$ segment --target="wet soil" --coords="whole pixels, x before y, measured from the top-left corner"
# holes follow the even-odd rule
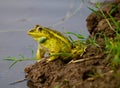
[[[112,15],[119,24],[120,20],[120,0],[115,0],[117,1],[111,3],[114,5],[107,5],[102,8],[102,10],[106,16],[106,19],[98,15],[94,13],[92,13],[86,18],[88,30],[90,34],[89,38],[94,38],[95,35],[96,37],[96,43],[100,46],[96,46],[91,44],[86,48],[86,51],[81,58],[77,58],[77,60],[75,61],[66,63],[59,59],[56,60],[48,63],[45,59],[39,62],[37,62],[31,65],[26,66],[25,71],[26,76],[24,77],[28,80],[27,85],[30,88],[120,88],[120,66],[117,66],[117,67],[114,71],[113,67],[108,59],[106,59],[107,55],[105,52],[105,42],[103,36],[99,36],[98,34],[103,34],[109,38],[113,40],[116,36],[115,30],[116,29],[111,20],[108,14],[114,6],[117,6],[116,10],[112,13]],[[114,30],[111,29],[106,21],[107,18],[110,22]]]

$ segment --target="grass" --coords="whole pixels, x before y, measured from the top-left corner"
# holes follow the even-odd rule
[[[68,35],[68,39],[72,42],[70,43],[73,43],[77,40],[78,41],[82,42],[80,43],[85,43],[86,39],[84,36],[78,33],[70,32],[66,32],[64,33]],[[71,35],[75,36],[77,39],[75,41],[75,39],[72,38]]]
[[[36,60],[36,58],[25,58],[25,57],[20,55],[20,58],[14,57],[9,57],[3,60],[12,61],[12,63],[9,67],[9,68],[14,67],[12,66],[19,62],[23,61],[32,60]]]
[[[115,40],[110,40],[109,38],[106,42],[106,53],[108,54],[107,59],[111,61],[111,65],[114,67],[115,67],[120,65],[120,52],[119,54],[120,50],[120,46],[119,48],[120,44],[120,39],[118,39],[117,36]]]
[[[96,8],[99,10],[97,11],[93,9],[88,7],[90,10],[98,15],[103,17],[106,21],[110,28],[110,30],[112,30],[116,33],[116,37],[114,39],[110,39],[105,36],[104,39],[105,37],[104,41],[105,39],[106,51],[107,55],[108,53],[107,59],[110,59],[111,61],[112,66],[115,67],[120,65],[120,52],[119,54],[120,50],[120,46],[119,48],[120,44],[120,32],[119,34],[120,30],[120,23],[118,23],[114,17],[113,18],[112,13],[114,13],[118,8],[118,6],[116,5],[112,5],[112,10],[108,13],[107,14],[109,17],[109,19],[107,19],[107,16],[106,16],[101,8],[102,8],[100,3],[96,3]],[[95,42],[94,38],[93,40],[93,44]],[[115,27],[116,28],[113,28],[113,24]],[[110,5],[112,4],[107,4]],[[111,19],[111,23],[110,21]]]
[[[21,55],[18,55],[18,57],[12,57],[10,56],[4,59],[4,60],[11,61],[12,61],[12,64],[10,64],[9,68],[13,67],[16,63],[23,61],[33,60],[37,60],[35,56],[34,58],[34,50],[33,49],[29,47],[29,48],[31,51],[32,58],[27,58],[23,55],[19,54]]]

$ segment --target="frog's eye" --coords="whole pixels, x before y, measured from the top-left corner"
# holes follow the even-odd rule
[[[48,39],[46,37],[42,37],[39,39],[39,43],[43,43]]]
[[[42,31],[43,28],[38,25],[36,25],[34,29],[38,32]]]
[[[39,27],[38,31],[42,31],[43,28]]]

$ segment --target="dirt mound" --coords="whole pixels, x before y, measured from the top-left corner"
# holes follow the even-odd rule
[[[88,16],[87,21],[87,25],[89,33],[90,31],[90,36],[92,39],[95,35],[96,37],[96,41],[99,46],[89,45],[86,50],[86,51],[82,57],[73,62],[65,63],[60,59],[47,63],[46,60],[42,60],[41,62],[36,62],[35,64],[27,66],[25,69],[26,77],[28,80],[27,84],[29,88],[119,88],[120,86],[120,67],[117,67],[115,71],[113,69],[109,62],[106,58],[107,54],[104,52],[105,46],[105,44],[103,36],[96,36],[97,33],[101,33],[110,38],[114,38],[116,35],[114,30],[111,30],[109,26],[104,18],[94,13],[92,13]],[[117,10],[111,15],[117,20],[115,21],[120,22],[120,0],[116,0],[116,2],[112,3],[114,5],[109,5],[105,7],[102,9],[104,13],[105,13],[108,20],[111,20],[107,14],[113,7],[111,6],[116,5],[117,5]],[[113,28],[115,29],[115,27],[113,24]]]
[[[105,17],[99,15],[95,13],[91,13],[87,18],[86,20],[87,22],[87,26],[89,33],[93,36],[95,36],[95,34],[100,33],[104,34],[108,37],[115,37],[115,32],[114,28],[115,30],[115,26],[112,21],[112,20],[108,14],[111,13],[111,16],[114,17],[115,21],[120,23],[120,0],[116,0],[116,1],[112,3],[112,6],[111,3],[108,3],[104,8],[103,6],[102,11],[106,17],[106,18],[105,20]],[[106,19],[110,22],[111,25],[113,29],[112,30],[109,24],[106,20]],[[97,13],[101,13],[100,9],[98,12],[97,10]],[[115,8],[114,9],[114,10],[111,9]],[[101,15],[103,15],[102,13]]]

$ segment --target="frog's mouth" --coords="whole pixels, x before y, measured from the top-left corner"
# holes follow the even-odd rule
[[[26,33],[33,38],[33,39],[37,41],[38,40],[45,35],[40,34],[39,32],[37,32],[33,31],[35,30],[31,30]]]
[[[38,34],[32,30],[31,30],[27,32],[28,35],[34,37]]]
[[[34,38],[37,38],[41,36],[39,35],[38,34],[38,33],[33,30],[29,30],[27,33],[28,35]]]

